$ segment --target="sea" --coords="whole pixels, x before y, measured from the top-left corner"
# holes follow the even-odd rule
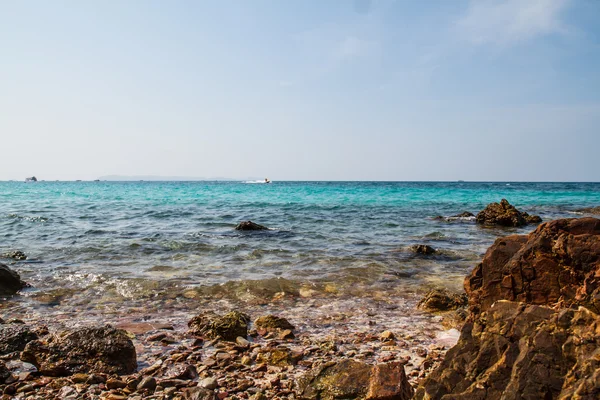
[[[432,286],[460,292],[464,278],[481,259],[487,249],[499,236],[530,233],[536,226],[517,228],[493,228],[477,225],[473,217],[447,218],[466,211],[476,214],[488,204],[505,198],[519,209],[547,220],[584,216],[578,209],[600,205],[600,183],[454,182],[274,182],[267,184],[249,181],[151,182],[0,182],[0,253],[21,249],[29,258],[23,261],[1,258],[31,286],[16,296],[0,301],[0,316],[35,320],[47,323],[118,322],[127,319],[171,318],[175,323],[200,310],[263,307],[278,303],[298,317],[304,304],[314,317],[321,307],[337,304],[345,311],[360,310],[367,312],[383,303],[383,310],[394,310],[394,304],[413,310],[418,298]],[[234,230],[239,222],[248,220],[264,225],[269,230],[248,232]],[[425,243],[438,251],[430,256],[415,254],[410,247]]]

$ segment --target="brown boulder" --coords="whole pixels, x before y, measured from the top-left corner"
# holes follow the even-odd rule
[[[78,373],[130,374],[137,369],[137,364],[135,347],[125,331],[108,326],[104,327],[80,328],[56,334],[46,340],[36,340],[28,343],[21,354],[21,360],[35,365],[41,374],[49,376],[66,376]]]
[[[195,335],[206,337],[212,339],[217,338],[228,341],[235,342],[238,337],[246,338],[248,334],[248,325],[250,318],[247,314],[241,313],[237,311],[233,311],[221,316],[214,313],[204,313],[193,318],[188,322],[189,332]]]
[[[20,290],[26,287],[26,283],[21,280],[19,274],[11,269],[6,265],[0,263],[0,296],[10,296],[16,294]]]
[[[478,213],[476,217],[476,222],[480,224],[489,225],[496,225],[510,227],[520,227],[532,223],[537,223],[541,222],[541,218],[538,216],[531,216],[527,213],[523,213],[518,210],[505,199],[502,199],[500,203],[491,203],[483,210]]]
[[[397,362],[384,364],[371,365],[352,360],[344,360],[337,363],[331,362],[317,367],[298,380],[297,384],[298,394],[301,399],[313,400],[320,399],[326,400],[341,399],[388,400],[407,400],[412,397],[413,391],[406,377],[403,365]]]
[[[555,220],[541,225],[527,236],[515,235],[498,239],[487,251],[483,260],[465,280],[465,289],[469,298],[469,304],[472,312],[486,311],[496,300],[522,301],[530,304],[559,305],[568,307],[582,305],[596,312],[600,312],[600,220],[593,218]]]
[[[566,309],[558,311],[546,306],[527,305],[523,303],[500,301],[466,323],[456,346],[449,350],[440,366],[421,383],[416,393],[415,399],[440,399],[444,400],[471,399],[596,399],[600,397],[600,316],[584,308],[578,310]]]

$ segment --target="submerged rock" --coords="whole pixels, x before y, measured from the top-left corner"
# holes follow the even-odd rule
[[[531,304],[550,305],[558,303],[566,307],[582,305],[600,313],[600,244],[600,220],[595,218],[555,220],[541,225],[529,235],[514,235],[498,239],[487,251],[482,261],[465,280],[465,287],[471,309],[476,312],[485,310],[498,300],[524,301]]]
[[[204,336],[212,339],[217,338],[228,341],[235,342],[237,337],[247,338],[248,332],[248,325],[250,318],[247,314],[241,313],[237,311],[233,311],[222,316],[212,313],[207,313],[199,315],[191,319],[188,323],[189,331],[193,334],[199,336]]]
[[[462,293],[463,294],[452,293],[444,289],[433,289],[426,293],[422,300],[418,304],[418,308],[429,311],[447,311],[454,310],[461,307],[466,307],[468,300],[466,294]]]
[[[26,287],[26,283],[21,280],[19,274],[4,264],[0,264],[0,296],[8,296],[16,294],[20,290]]]
[[[352,360],[344,360],[337,363],[326,363],[309,372],[296,383],[300,399],[314,400],[321,399],[325,400],[342,399],[389,400],[407,400],[412,397],[413,391],[406,377],[403,365],[399,362],[380,364],[374,366]]]
[[[267,230],[268,230],[268,228],[264,226],[255,223],[251,221],[245,221],[238,224],[235,229],[237,230],[246,231]]]
[[[411,247],[411,249],[414,253],[418,254],[427,255],[431,255],[437,252],[436,251],[433,247],[423,244],[418,244],[420,245],[415,245]]]
[[[596,214],[600,215],[600,206],[596,206],[598,207],[592,207],[584,208],[576,210],[576,211],[584,213],[595,214]]]
[[[80,328],[63,332],[55,335],[46,340],[36,340],[28,343],[21,355],[21,360],[35,365],[41,374],[49,376],[66,376],[78,373],[130,374],[136,370],[137,364],[135,347],[125,331],[107,326],[103,327]]]
[[[446,355],[442,363],[420,385],[416,394],[416,399],[595,399],[600,397],[600,275],[600,220],[593,218],[556,220],[543,224],[527,236],[514,235],[499,239],[488,250],[483,260],[465,281],[465,287],[469,300],[470,313],[462,329],[459,341]]]
[[[9,354],[15,352],[22,351],[29,342],[38,339],[38,335],[33,331],[27,325],[19,323],[8,323],[4,324],[0,324],[0,355]]]
[[[5,258],[9,258],[20,261],[24,260],[28,259],[27,258],[26,254],[19,250],[13,250],[15,251],[10,251],[2,254],[1,257]]]
[[[518,210],[505,199],[502,199],[500,203],[491,203],[483,210],[477,214],[476,219],[477,223],[488,225],[495,225],[511,227],[520,227],[532,223],[538,223],[542,221],[539,216],[531,216],[527,213],[523,213]]]

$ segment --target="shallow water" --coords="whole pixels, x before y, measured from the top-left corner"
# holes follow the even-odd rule
[[[202,303],[201,299],[224,299],[244,304],[262,304],[286,295],[301,298],[361,299],[414,298],[428,286],[441,285],[457,290],[461,288],[462,280],[497,237],[512,233],[525,233],[534,228],[510,229],[492,229],[478,226],[470,219],[460,219],[450,222],[432,219],[438,215],[450,216],[465,211],[476,213],[491,202],[506,198],[521,210],[549,219],[580,216],[576,209],[600,204],[600,183],[497,183],[279,182],[268,185],[234,182],[0,182],[0,252],[19,248],[29,256],[28,260],[11,264],[33,288],[1,304],[5,314],[37,314],[47,318],[84,312],[95,318],[118,314],[124,310],[186,312]],[[407,248],[416,243],[428,243],[440,252],[431,257],[414,256]],[[251,220],[269,227],[270,231],[238,232],[233,229],[241,220]]]

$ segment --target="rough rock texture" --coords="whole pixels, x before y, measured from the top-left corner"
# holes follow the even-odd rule
[[[326,363],[309,372],[297,382],[299,398],[312,400],[321,399],[325,400],[342,399],[389,400],[407,400],[412,397],[413,391],[405,375],[403,365],[397,362],[380,364],[374,366],[352,360],[345,360],[338,363]]]
[[[600,324],[598,283],[600,279],[600,220],[593,218],[554,220],[541,225],[527,236],[510,236],[497,240],[465,282],[471,312],[463,328],[457,345],[449,350],[440,366],[421,382],[416,394],[416,399],[596,399],[600,398]]]
[[[433,289],[426,293],[422,300],[418,304],[418,308],[428,311],[448,311],[467,306],[467,296],[463,293],[459,294],[450,292],[444,289]]]
[[[268,332],[290,329],[290,330],[294,330],[295,328],[287,319],[273,315],[269,315],[265,316],[258,317],[254,322],[254,326],[258,329],[262,329]]]
[[[6,324],[0,324],[0,355],[3,355],[15,352],[22,351],[28,342],[39,339],[38,338],[37,334],[32,331],[27,325],[18,323],[10,323]]]
[[[596,214],[600,215],[600,206],[596,206],[598,207],[592,207],[580,209],[576,210],[579,212],[594,214]]]
[[[49,376],[66,376],[78,373],[88,373],[129,374],[135,371],[137,367],[136,353],[135,348],[125,331],[108,326],[104,327],[81,328],[63,332],[53,336],[46,340],[36,340],[28,343],[21,355],[21,360],[31,363],[37,367],[41,374]]]
[[[595,218],[555,220],[541,225],[527,236],[514,235],[499,239],[489,248],[483,260],[465,280],[465,289],[469,298],[469,307],[475,312],[486,310],[497,300],[523,301],[532,304],[552,304],[559,303],[563,306],[575,306],[582,305],[600,313],[600,220]]]
[[[0,264],[0,296],[9,296],[14,294],[25,287],[27,286],[20,278],[19,274],[14,271],[4,264]]]
[[[415,245],[411,247],[411,249],[414,253],[419,254],[426,255],[430,255],[436,253],[436,250],[432,247],[428,245],[420,244],[419,245]]]
[[[492,307],[464,325],[458,344],[448,351],[443,362],[424,382],[417,390],[416,399],[537,399],[600,399],[600,316],[582,307],[578,310],[568,309],[557,311],[549,307],[500,300]]]
[[[238,224],[235,229],[238,230],[247,231],[264,230],[268,230],[268,228],[264,226],[255,223],[251,221],[245,221]]]
[[[199,315],[191,319],[188,323],[189,330],[192,334],[209,338],[218,338],[223,340],[235,342],[237,337],[247,338],[248,332],[248,323],[250,319],[249,315],[236,311],[232,311],[223,316],[212,313],[207,313]]]
[[[522,213],[509,203],[506,199],[502,199],[500,203],[491,203],[483,210],[478,213],[476,217],[477,224],[494,225],[513,227],[518,227],[526,225],[530,223],[538,223],[542,221],[539,216],[531,216],[526,213]]]

